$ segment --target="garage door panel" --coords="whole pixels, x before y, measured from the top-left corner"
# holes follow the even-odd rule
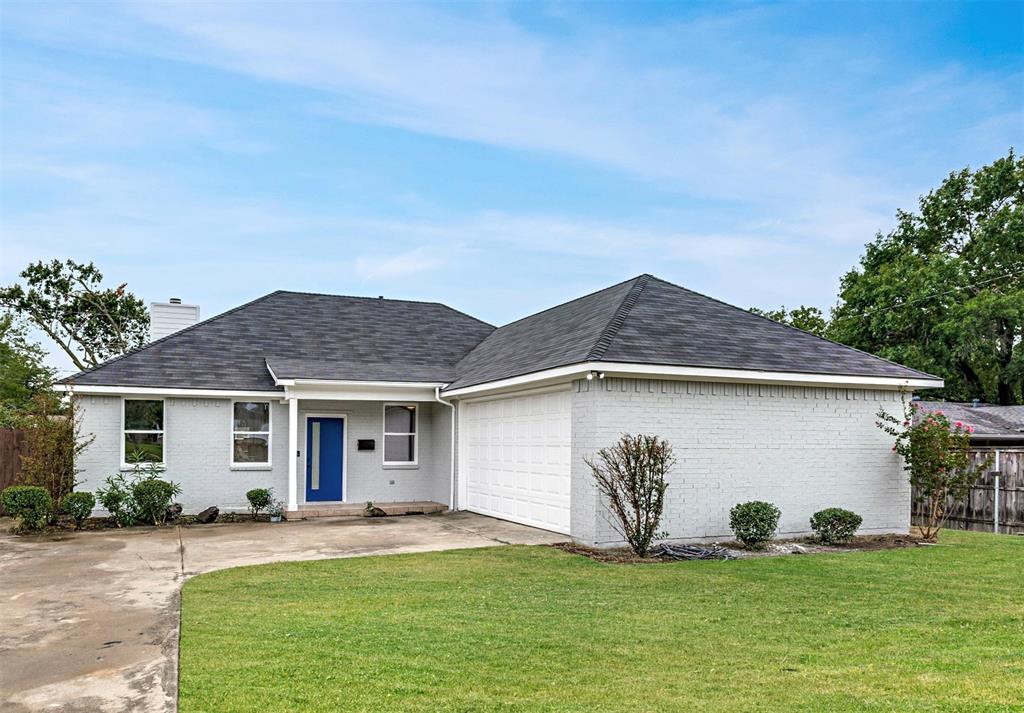
[[[466,509],[566,533],[569,533],[571,426],[570,399],[568,390],[464,404],[460,407],[464,459],[460,464],[460,476],[466,485]]]

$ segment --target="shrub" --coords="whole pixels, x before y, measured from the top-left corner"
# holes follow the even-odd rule
[[[841,543],[850,541],[862,523],[862,517],[851,511],[840,508],[828,508],[817,512],[810,519],[810,524],[812,529],[817,535],[820,541],[825,544]]]
[[[615,445],[598,451],[595,460],[584,459],[590,469],[598,490],[606,500],[606,505],[614,516],[611,524],[638,556],[645,556],[653,540],[668,535],[657,532],[662,516],[665,492],[668,486],[664,476],[675,462],[670,444],[656,436],[624,434]]]
[[[972,464],[969,449],[969,440],[974,427],[960,422],[951,423],[941,411],[919,413],[919,406],[912,402],[905,410],[902,419],[889,414],[883,409],[879,410],[876,425],[895,439],[892,451],[902,456],[911,484],[919,493],[918,500],[924,504],[924,521],[921,527],[923,538],[933,541],[948,516],[947,504],[962,501],[980,476],[991,466],[993,457],[991,453]]]
[[[6,513],[18,521],[14,527],[18,530],[36,530],[41,528],[46,522],[52,510],[53,504],[52,499],[48,491],[43,487],[27,485],[15,485],[7,488],[0,493]]]
[[[19,424],[24,433],[23,449],[18,480],[22,484],[44,487],[51,496],[51,509],[47,518],[54,523],[61,510],[62,497],[74,490],[79,470],[75,468],[75,460],[92,442],[94,436],[82,436],[81,431],[81,418],[76,411],[76,401],[72,399],[70,407],[63,413],[59,410],[60,403],[47,395],[36,398],[29,412],[22,416]]]
[[[755,548],[759,547],[772,538],[776,531],[781,512],[775,505],[762,501],[751,501],[735,505],[730,512],[730,526],[736,536],[744,545]]]
[[[167,509],[172,503],[174,498],[182,492],[180,486],[172,482],[155,478],[144,478],[134,483],[131,487],[131,491],[136,517],[141,520],[150,522],[155,525],[163,524],[166,518]]]
[[[135,524],[137,519],[136,507],[130,486],[124,474],[119,473],[108,477],[105,481],[105,486],[97,489],[96,496],[101,505],[108,511],[119,527],[127,527]]]
[[[73,519],[77,529],[81,529],[83,523],[90,515],[96,504],[96,500],[92,493],[88,492],[79,491],[67,494],[63,499],[61,507],[61,511]]]
[[[262,511],[268,508],[273,499],[273,489],[263,488],[258,488],[247,491],[246,497],[250,505],[250,511],[254,518]]]

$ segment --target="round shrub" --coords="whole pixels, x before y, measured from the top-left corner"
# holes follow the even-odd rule
[[[95,497],[89,492],[79,491],[81,492],[71,492],[64,497],[61,503],[61,509],[63,513],[71,517],[74,521],[77,529],[81,529],[83,522],[91,515],[96,503]]]
[[[146,478],[134,483],[131,490],[136,512],[140,520],[150,522],[155,525],[162,524],[166,517],[167,509],[172,503],[174,497],[180,494],[180,486],[172,482],[154,478]]]
[[[0,498],[8,515],[18,520],[17,529],[32,530],[40,529],[46,522],[53,507],[53,502],[49,493],[45,488],[37,486],[15,485],[7,488],[0,493]]]
[[[266,510],[270,505],[273,498],[272,489],[262,488],[256,488],[249,491],[245,494],[250,505],[250,512],[255,518],[262,510]]]
[[[781,512],[775,505],[762,501],[751,501],[735,505],[730,512],[730,526],[738,540],[748,547],[758,547],[772,538],[776,531]]]
[[[862,517],[851,511],[840,508],[828,508],[817,512],[810,519],[810,526],[823,544],[831,544],[847,542],[851,540],[862,523]]]

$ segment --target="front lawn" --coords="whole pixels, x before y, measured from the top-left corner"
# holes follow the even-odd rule
[[[494,710],[901,710],[1024,710],[1024,538],[944,531],[939,546],[841,554],[646,565],[605,564],[545,547],[510,547],[270,565],[233,569],[195,577],[183,587],[180,702],[181,711]]]

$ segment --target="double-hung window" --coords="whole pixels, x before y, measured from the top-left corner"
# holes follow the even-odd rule
[[[128,464],[143,462],[164,463],[164,401],[159,399],[123,399],[123,419],[122,462]]]
[[[271,450],[271,427],[270,404],[264,401],[250,402],[237,401],[232,403],[232,449],[231,466],[269,466]]]
[[[383,461],[385,465],[415,465],[417,461],[417,407],[412,404],[384,404],[384,436]]]

